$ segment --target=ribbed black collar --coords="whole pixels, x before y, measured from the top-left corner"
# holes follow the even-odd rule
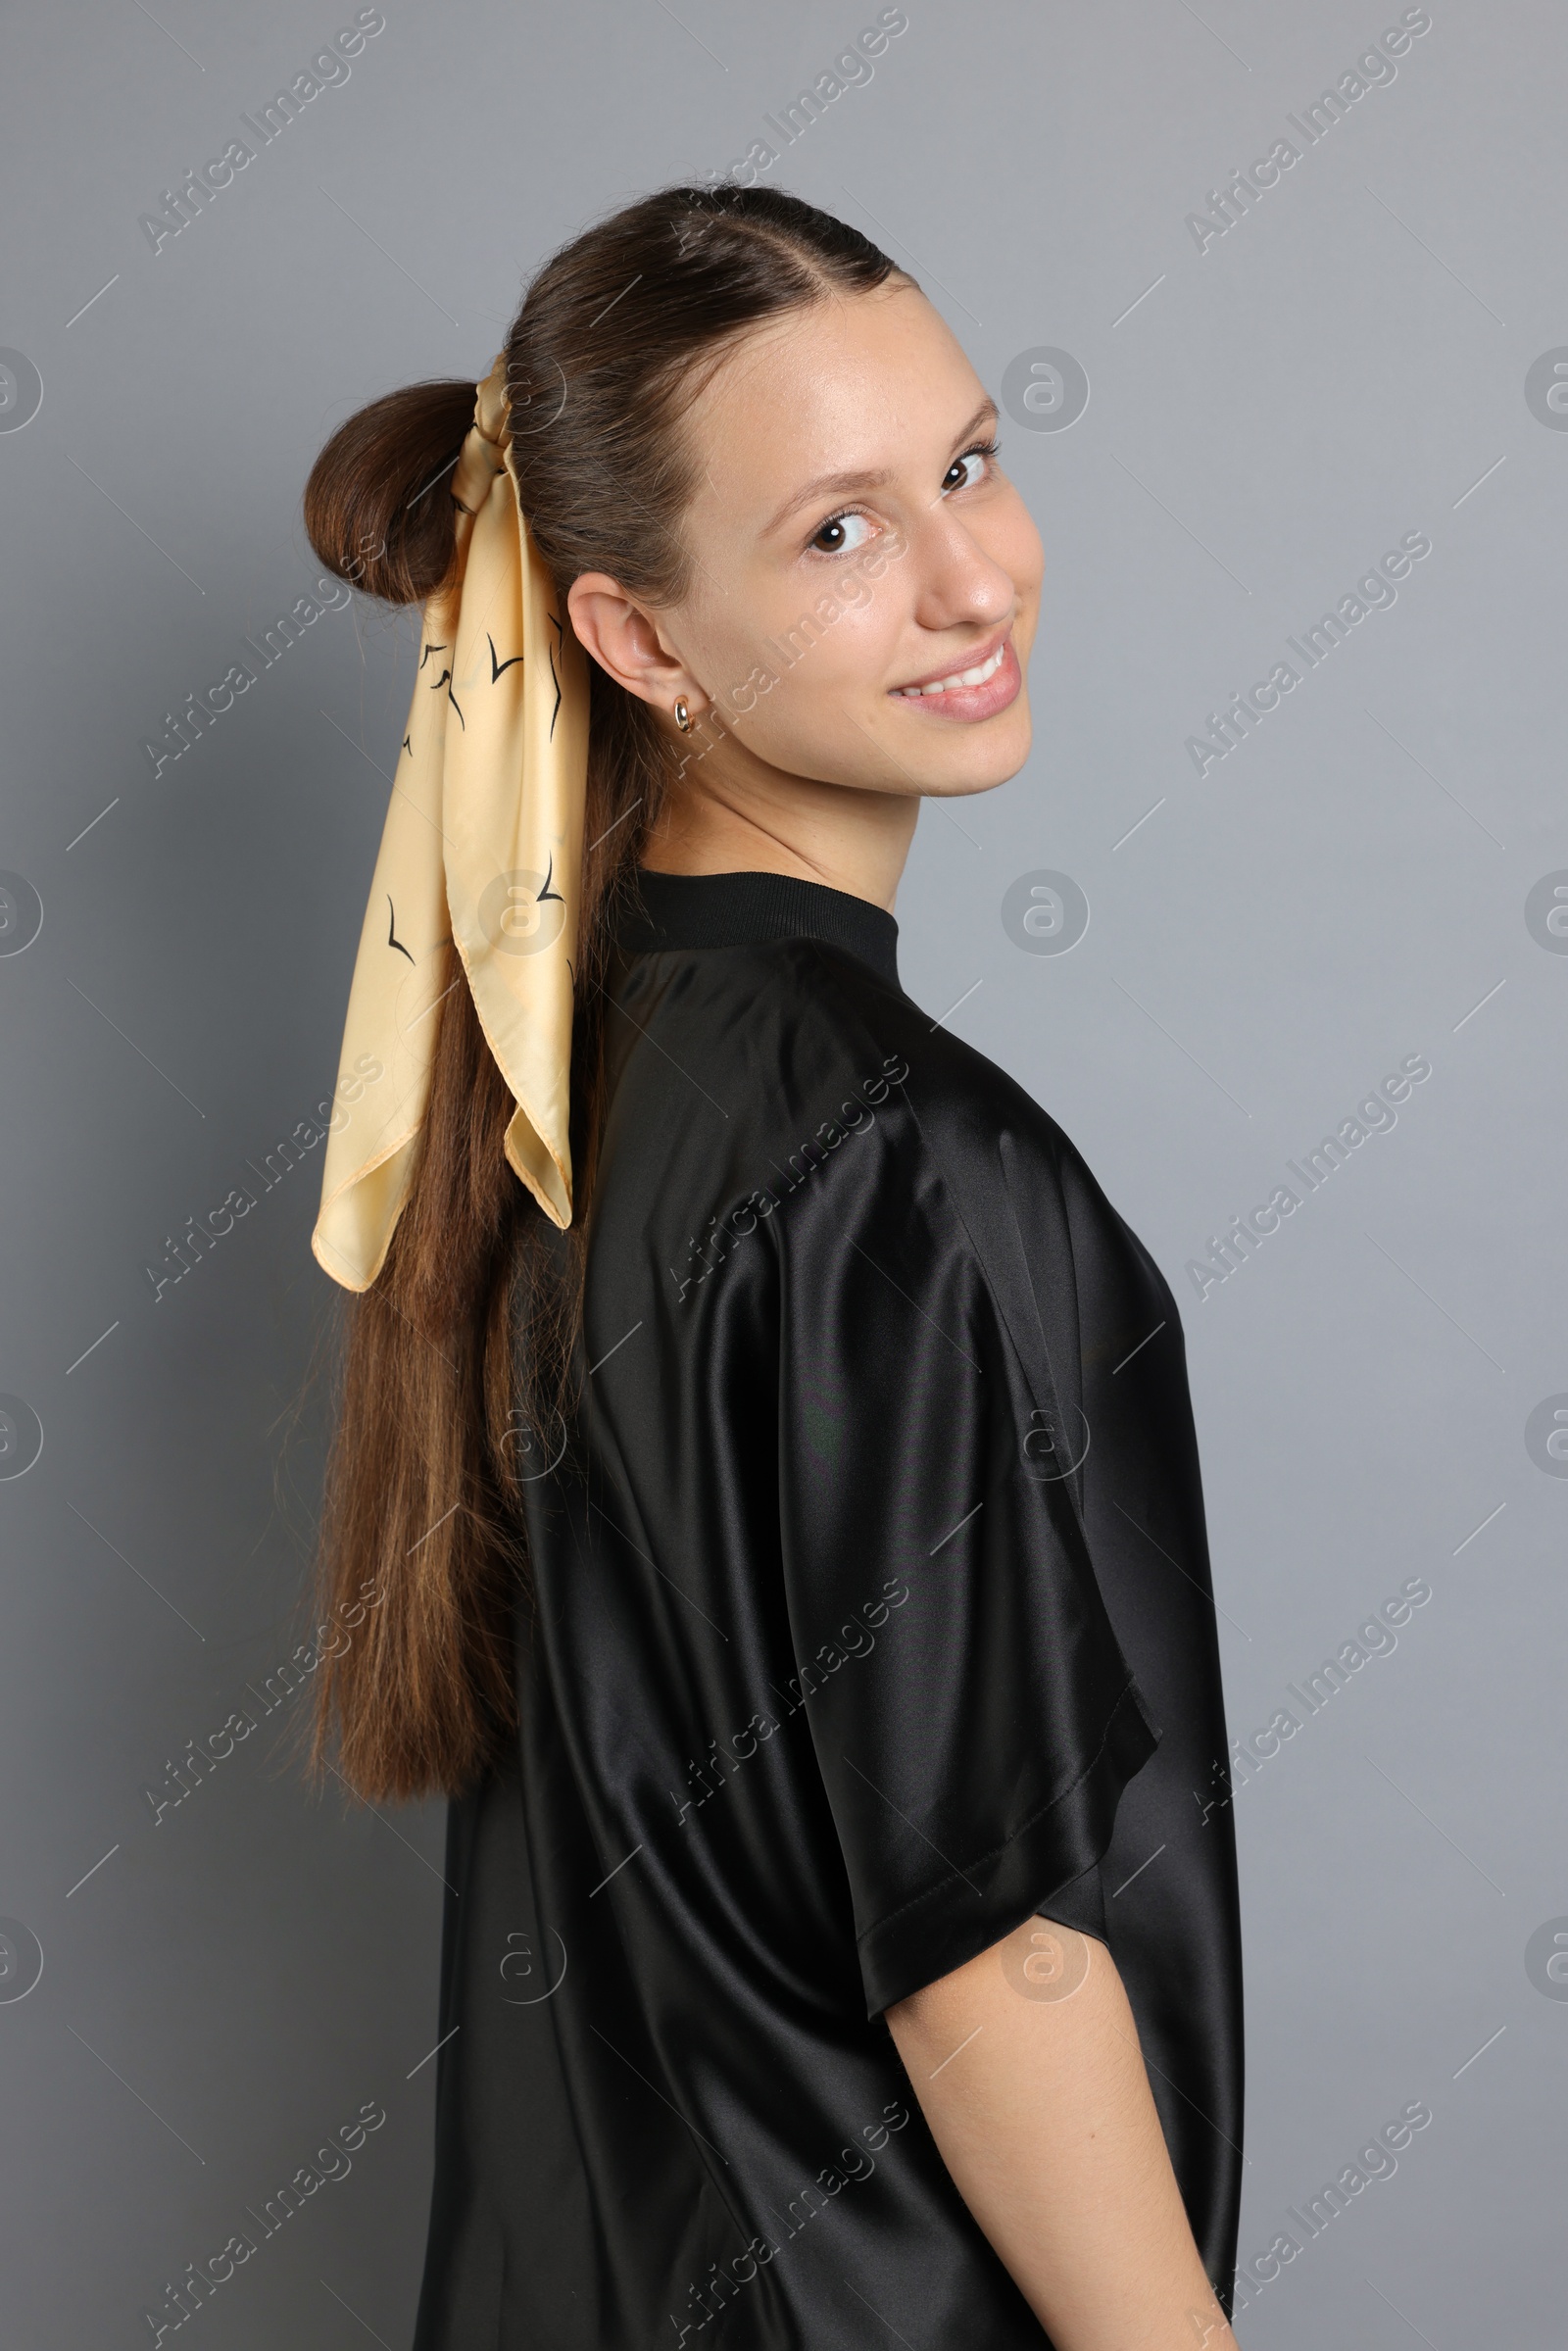
[[[796,877],[749,871],[705,875],[682,875],[640,869],[636,880],[642,904],[621,921],[617,942],[628,953],[652,953],[680,948],[719,948],[799,938],[814,938],[833,944],[866,964],[893,987],[900,987],[897,963],[898,923],[890,912],[858,897]]]

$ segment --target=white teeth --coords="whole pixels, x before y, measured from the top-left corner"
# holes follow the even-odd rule
[[[911,686],[899,690],[906,697],[933,696],[963,687],[976,687],[990,680],[1001,665],[1005,654],[1005,641],[987,661],[965,671],[923,686]]]

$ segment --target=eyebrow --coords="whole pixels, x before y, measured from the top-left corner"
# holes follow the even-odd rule
[[[762,537],[770,536],[800,507],[825,497],[840,497],[887,486],[893,477],[887,468],[830,473],[816,477],[789,496],[763,527]],[[983,426],[997,422],[999,414],[995,401],[988,397],[956,436],[953,445],[956,449],[969,440]]]

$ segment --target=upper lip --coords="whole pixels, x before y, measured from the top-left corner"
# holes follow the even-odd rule
[[[914,686],[923,687],[962,673],[966,669],[981,665],[992,658],[1010,635],[1011,623],[976,648],[965,650],[943,664],[917,678],[906,680],[892,690],[899,693]]]

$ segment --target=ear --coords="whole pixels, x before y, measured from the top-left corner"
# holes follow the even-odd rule
[[[573,630],[589,655],[622,687],[668,713],[678,696],[694,704],[707,701],[700,685],[652,616],[630,599],[609,574],[592,572],[581,575],[568,590],[567,607]]]

